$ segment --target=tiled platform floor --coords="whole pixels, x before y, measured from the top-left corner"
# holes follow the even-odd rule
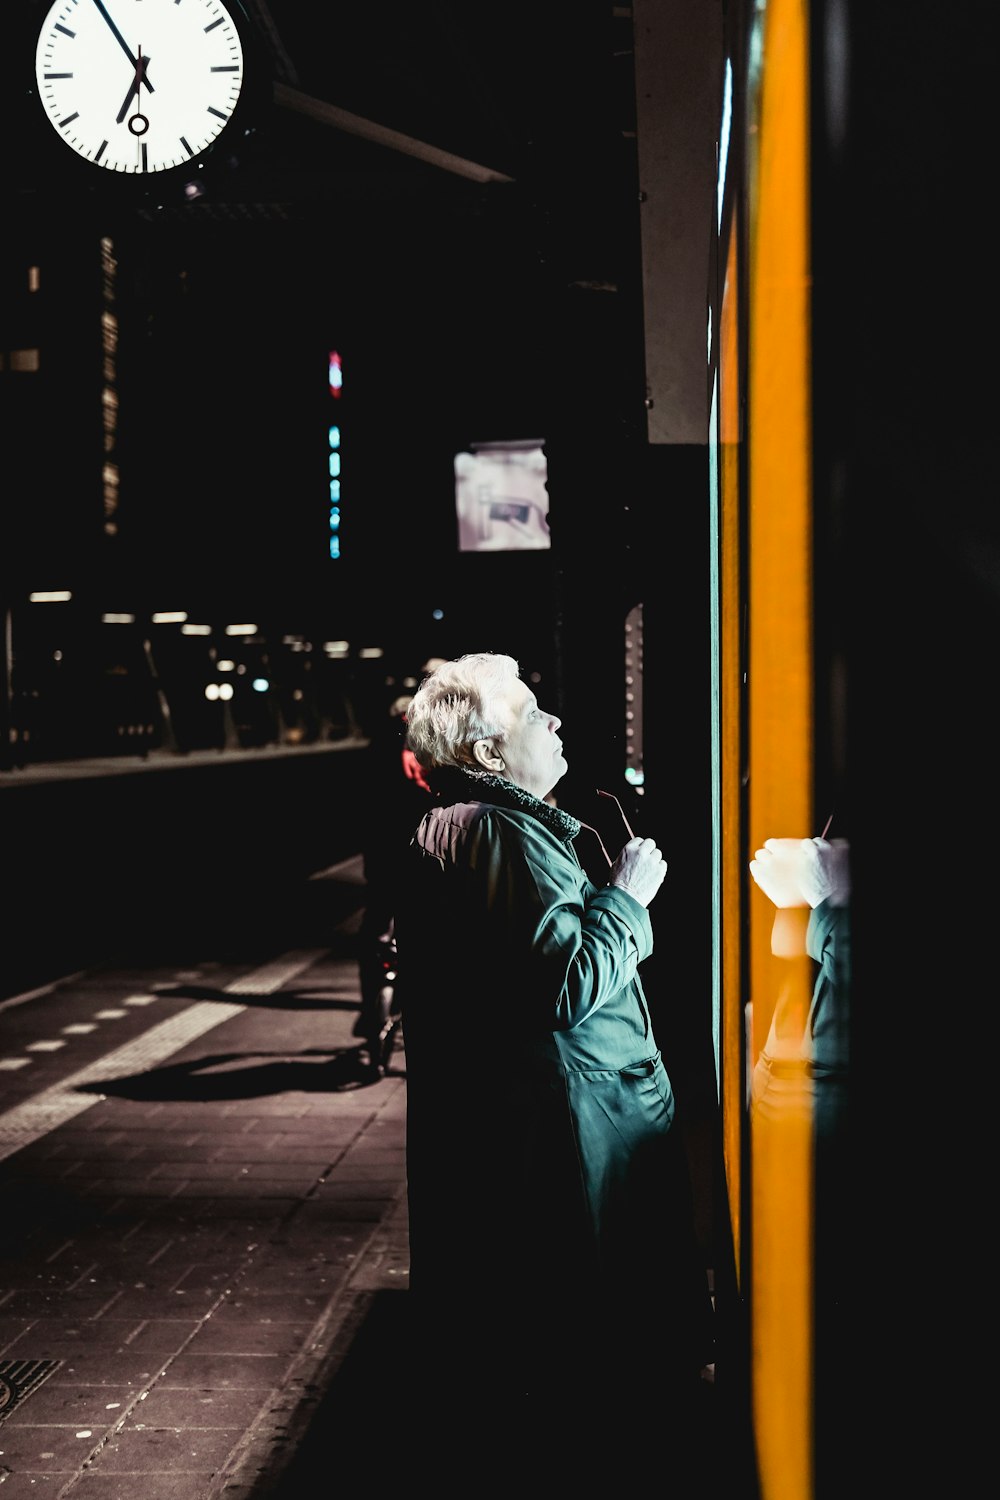
[[[182,939],[169,960],[130,959],[0,1003],[0,1494],[8,1500],[334,1500],[341,1494],[390,1495],[405,1483],[439,1496],[475,1496],[598,1482],[590,1450],[601,1453],[613,1477],[640,1463],[645,1481],[681,1500],[745,1500],[744,1493],[715,1485],[714,1417],[693,1438],[683,1479],[675,1441],[656,1431],[601,1428],[601,1391],[581,1392],[580,1423],[572,1432],[503,1412],[472,1429],[455,1416],[477,1405],[463,1378],[410,1338],[405,1187],[405,1037],[381,1079],[364,1072],[351,1029],[359,1006],[355,940],[364,897],[359,859],[329,869],[266,930],[247,930],[245,954],[227,937],[224,956],[187,951]],[[460,1120],[469,1078],[456,1078],[456,1120]]]
[[[4,1222],[0,1265],[0,1476],[5,1500],[27,1495],[112,1500],[250,1500],[276,1488],[356,1335],[380,1298],[405,1291],[408,1270],[404,1171],[405,1051],[397,1049],[390,1074],[372,1082],[360,1067],[351,1030],[358,1001],[353,943],[361,887],[357,862],[347,862],[328,887],[336,917],[327,946],[277,953],[269,964],[202,961],[179,968],[109,970],[76,976],[53,990],[4,1002],[0,1011],[0,1191]],[[31,1370],[49,1372],[23,1396],[19,1382]]]

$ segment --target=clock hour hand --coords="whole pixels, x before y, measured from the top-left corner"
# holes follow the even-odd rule
[[[102,0],[94,0],[94,4],[118,41],[134,68],[138,67],[137,61],[126,41],[109,14]],[[147,82],[146,87],[152,92],[152,85]]]
[[[128,92],[116,118],[117,123],[121,124],[127,113],[132,100],[138,96],[141,84],[145,84],[148,90],[152,89],[146,76],[149,60],[149,56],[143,56],[140,48],[135,67],[135,76]]]

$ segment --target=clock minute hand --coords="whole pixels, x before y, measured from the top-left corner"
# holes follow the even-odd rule
[[[119,43],[134,68],[138,68],[138,63],[130,48],[109,14],[102,0],[94,0],[95,5]],[[147,82],[146,85],[149,91],[153,91],[152,85]]]

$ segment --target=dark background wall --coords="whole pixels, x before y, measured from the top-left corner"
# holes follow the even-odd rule
[[[334,933],[322,920],[320,886],[309,888],[308,877],[361,848],[363,805],[358,795],[364,764],[362,747],[349,744],[274,755],[210,756],[146,765],[138,760],[116,771],[48,779],[6,778],[0,786],[0,818],[4,829],[3,894],[4,952],[0,996],[12,995],[85,966],[107,962],[176,963],[253,949],[265,955],[275,939],[286,946],[330,943]]]

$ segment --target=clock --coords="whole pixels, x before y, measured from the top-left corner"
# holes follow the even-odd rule
[[[36,94],[53,129],[71,150],[96,168],[113,173],[144,175],[184,168],[212,147],[233,119],[245,82],[244,42],[237,19],[238,7],[218,0],[54,0],[38,31],[35,58]]]

